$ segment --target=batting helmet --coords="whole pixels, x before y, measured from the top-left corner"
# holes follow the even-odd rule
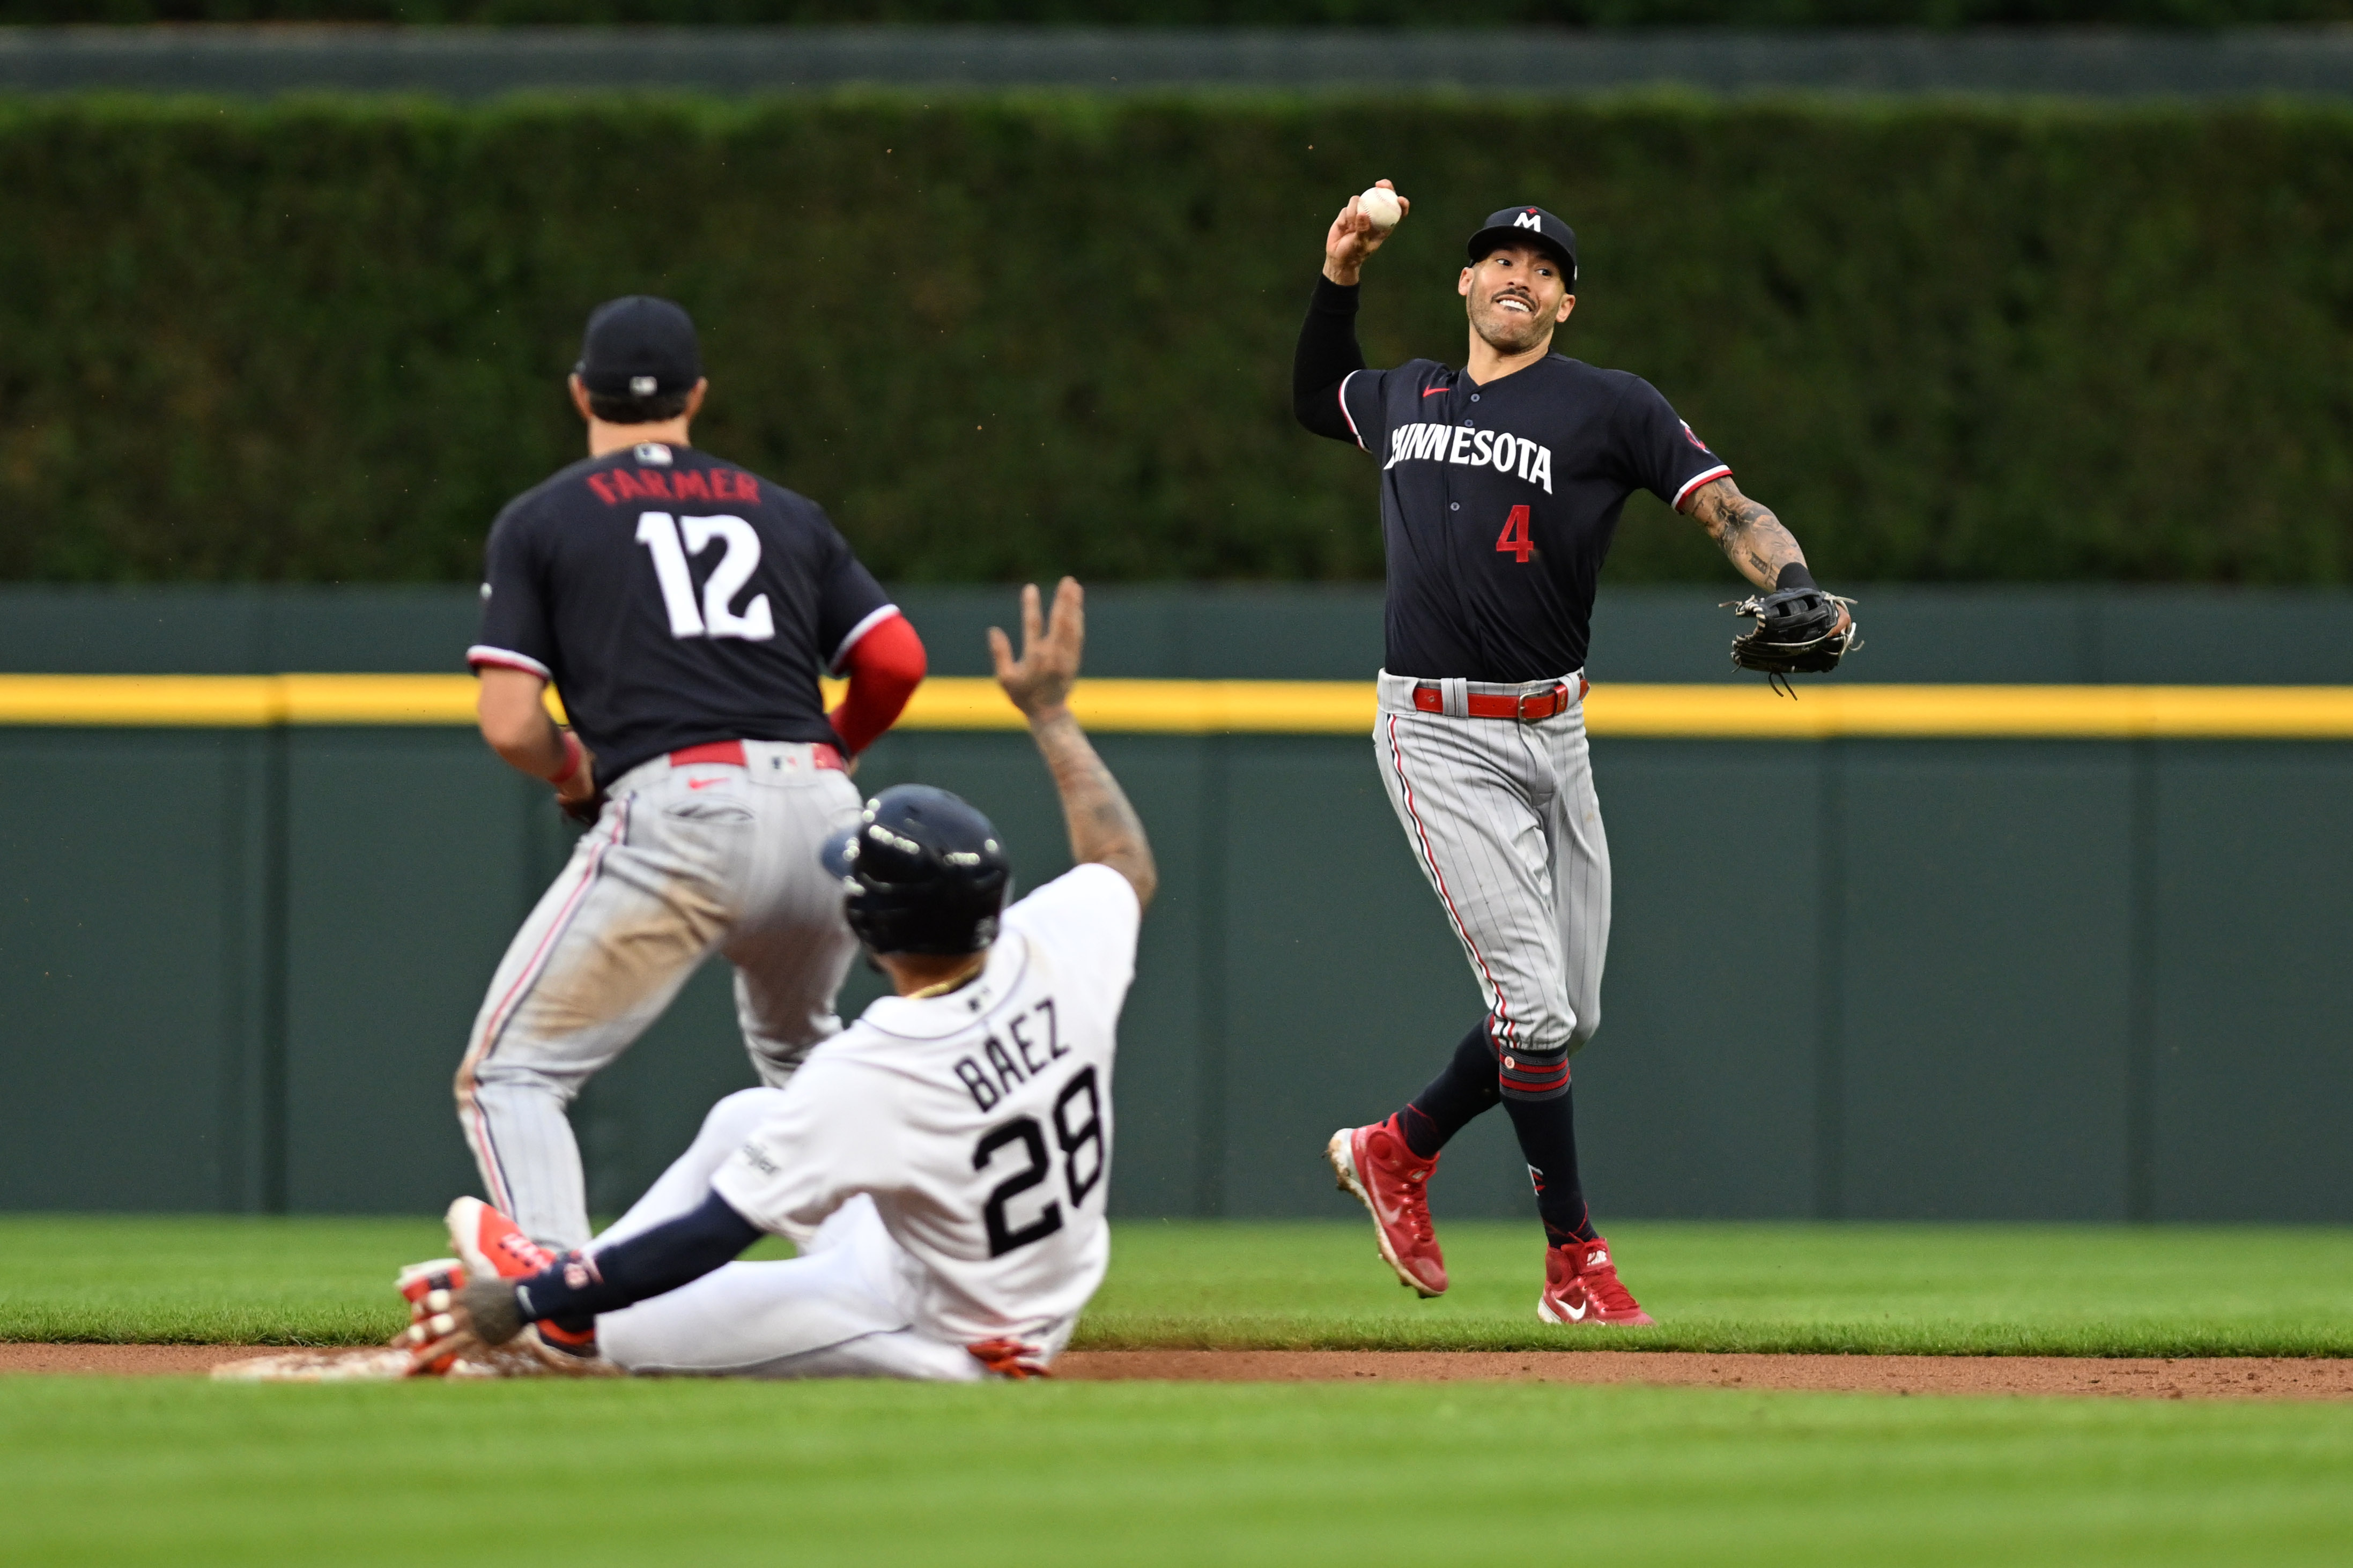
[[[994,942],[1010,880],[1010,867],[989,820],[958,796],[930,785],[896,785],[867,802],[858,822],[829,836],[820,853],[827,870],[843,881],[846,922],[869,951],[884,953],[955,954],[979,952]]]

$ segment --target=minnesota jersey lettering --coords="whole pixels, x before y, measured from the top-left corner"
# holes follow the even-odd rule
[[[1355,369],[1337,384],[1344,432],[1381,461],[1381,500],[1386,554],[1385,667],[1393,674],[1512,684],[1562,679],[1586,663],[1590,610],[1601,566],[1629,494],[1644,488],[1672,506],[1696,485],[1730,471],[1694,437],[1660,394],[1639,378],[1552,355],[1486,384],[1437,363],[1419,359],[1392,369]]]
[[[1475,429],[1466,426],[1413,422],[1393,430],[1385,471],[1402,462],[1426,460],[1487,468],[1540,485],[1546,494],[1553,493],[1552,450],[1514,434]]]

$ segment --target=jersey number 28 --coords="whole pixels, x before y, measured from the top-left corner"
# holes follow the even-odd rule
[[[673,517],[667,512],[641,512],[635,539],[649,548],[671,631],[679,638],[702,637],[767,640],[776,635],[768,595],[755,595],[739,615],[730,608],[731,600],[746,585],[761,560],[761,542],[757,531],[746,520],[733,515]],[[724,540],[725,552],[706,580],[699,606],[687,557],[702,552],[715,540]]]
[[[1023,1166],[996,1185],[983,1208],[991,1258],[997,1258],[1058,1232],[1063,1222],[1060,1203],[1050,1198],[1033,1218],[1016,1228],[1007,1215],[1008,1202],[1047,1181],[1052,1169],[1042,1128],[1035,1118],[1024,1115],[1000,1124],[983,1135],[976,1148],[972,1165],[976,1172],[988,1170],[1001,1151],[1018,1143],[1027,1158]],[[1091,1065],[1078,1072],[1054,1099],[1051,1116],[1056,1141],[1064,1157],[1064,1181],[1071,1206],[1077,1207],[1103,1176],[1105,1163],[1101,1102],[1095,1069]],[[1075,1101],[1084,1096],[1083,1119],[1074,1123]]]

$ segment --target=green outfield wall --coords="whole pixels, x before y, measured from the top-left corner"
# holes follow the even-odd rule
[[[1450,26],[1748,27],[1893,27],[1945,29],[1976,26],[2192,28],[2353,20],[2347,0],[1493,0],[1472,12],[1434,12],[1413,0],[0,0],[0,24],[330,22],[426,25],[650,24],[654,25],[1024,24],[1170,26],[1429,26],[1436,19]]]
[[[1635,97],[1555,102],[1425,94],[1090,96],[923,92],[718,101],[605,95],[455,108],[417,100],[0,100],[0,580],[469,582],[495,509],[579,451],[579,427],[560,387],[590,305],[625,291],[673,293],[699,317],[713,392],[697,439],[819,498],[892,581],[987,582],[1071,569],[1092,580],[1374,580],[1373,464],[1293,423],[1292,347],[1332,212],[1378,174],[1415,196],[1415,211],[1368,274],[1362,333],[1374,363],[1461,355],[1466,335],[1454,285],[1464,237],[1497,205],[1541,200],[1577,226],[1584,273],[1563,352],[1646,375],[1797,532],[1829,580],[2353,582],[2353,107]],[[1715,581],[1722,563],[1696,530],[1638,497],[1611,554],[1618,581]]]
[[[1619,880],[1603,1029],[1577,1068],[1582,1140],[1597,1212],[1613,1215],[2353,1220],[2351,968],[2353,742],[2067,739],[1596,740],[1596,763]],[[449,1107],[448,1079],[480,993],[513,926],[569,848],[547,801],[459,726],[134,727],[0,724],[0,1208],[405,1211],[433,1209],[473,1179]],[[1479,1011],[1461,958],[1389,815],[1366,741],[1337,735],[1113,733],[1101,742],[1150,826],[1165,868],[1122,1037],[1114,1203],[1129,1215],[1340,1214],[1319,1155],[1331,1127],[1384,1112],[1417,1088]],[[1867,590],[1853,681],[2353,686],[2353,596],[2303,592]],[[471,634],[473,595],[454,590],[0,590],[0,674],[451,671]],[[1379,662],[1378,595],[1362,590],[1104,589],[1091,603],[1090,668],[1101,677],[1356,679]],[[711,1099],[748,1081],[722,971],[711,970],[576,1108],[597,1206],[617,1211],[686,1141]],[[899,732],[870,754],[861,784],[922,777],[966,794],[996,816],[1030,886],[1066,861],[1049,784],[1022,734]],[[1596,682],[1725,683],[1728,622],[1707,590],[1605,589],[1592,662]],[[1514,1214],[1530,1207],[1502,1118],[1466,1132],[1436,1194],[1441,1214]],[[979,674],[981,629],[1013,608],[1007,590],[902,590],[942,675]]]

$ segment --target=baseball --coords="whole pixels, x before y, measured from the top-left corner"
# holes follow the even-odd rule
[[[1398,195],[1392,190],[1377,185],[1365,191],[1357,197],[1359,212],[1368,219],[1376,230],[1386,232],[1395,227],[1402,216],[1402,209]]]

